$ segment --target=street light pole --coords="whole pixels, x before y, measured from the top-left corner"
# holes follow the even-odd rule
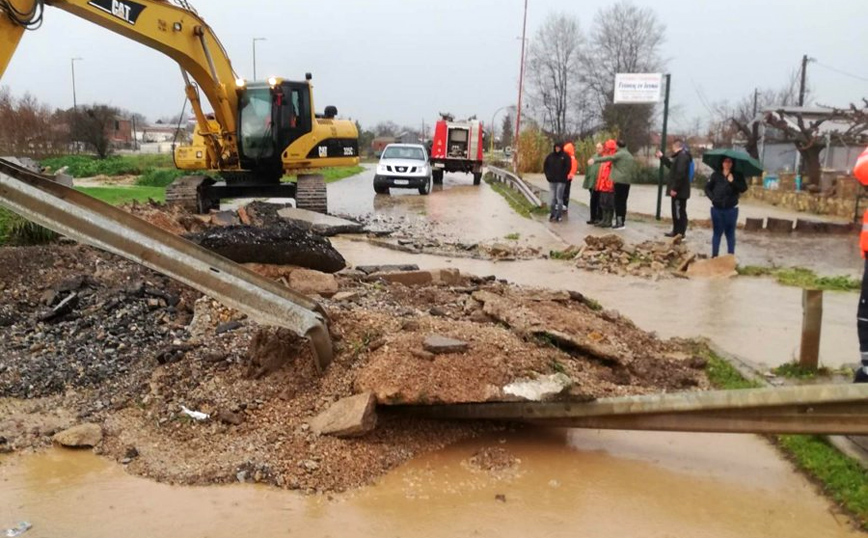
[[[490,127],[491,134],[489,148],[489,153],[493,152],[494,146],[495,119],[497,114],[503,110],[508,108],[512,105],[506,105],[496,110],[493,115]]]
[[[522,100],[523,82],[525,67],[525,57],[526,35],[528,0],[525,0],[524,7],[524,15],[522,37],[521,56],[518,101],[515,136],[514,138],[515,152],[514,159],[515,173],[519,173],[520,154],[520,129]]]
[[[80,57],[72,57],[71,60],[72,84],[73,96],[74,112],[77,112],[77,98],[76,94],[75,73],[75,66],[74,68],[75,61],[80,61],[84,59]]]
[[[254,81],[257,80],[256,65],[256,41],[265,41],[267,38],[252,38],[253,60],[253,77]]]

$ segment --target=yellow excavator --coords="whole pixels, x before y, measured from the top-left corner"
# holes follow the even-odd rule
[[[167,201],[180,204],[199,213],[218,206],[222,198],[275,197],[296,198],[297,207],[322,212],[327,210],[326,191],[322,176],[308,173],[324,167],[351,166],[359,163],[358,132],[353,122],[336,119],[337,108],[326,106],[322,115],[315,113],[310,73],[301,82],[272,77],[265,81],[247,81],[237,75],[224,48],[212,30],[186,0],[0,0],[0,72],[1,78],[25,30],[39,28],[45,6],[58,8],[164,53],[178,63],[196,122],[192,145],[177,147],[174,152],[176,166],[183,170],[212,172],[180,178],[167,189]],[[287,173],[298,175],[297,183],[282,183],[281,178]],[[210,115],[203,108],[201,93],[214,111]],[[219,176],[223,181],[216,181],[211,175]]]

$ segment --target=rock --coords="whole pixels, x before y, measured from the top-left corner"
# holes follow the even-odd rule
[[[238,217],[242,225],[251,225],[252,221],[245,207],[240,207],[237,211]]]
[[[562,373],[557,373],[546,376],[539,376],[534,380],[526,379],[518,380],[503,387],[503,393],[528,401],[549,401],[559,396],[570,389],[574,382],[566,375]]]
[[[241,425],[244,421],[244,415],[240,413],[236,413],[226,409],[218,411],[216,419],[225,424],[236,425]]]
[[[424,350],[414,349],[410,351],[412,355],[417,358],[428,361],[432,361],[436,358],[434,354]]]
[[[704,260],[696,260],[689,266],[686,273],[689,278],[728,278],[737,275],[736,267],[737,263],[734,255],[721,256],[721,257]]]
[[[765,220],[762,218],[746,218],[745,224],[744,231],[749,232],[753,232],[760,231],[764,228]]]
[[[414,320],[407,320],[402,323],[401,329],[404,331],[407,331],[411,332],[416,331],[420,329],[420,325],[418,321]]]
[[[53,436],[53,441],[63,446],[67,447],[78,448],[93,447],[97,445],[101,442],[103,435],[100,425],[88,423],[75,426],[66,430],[59,432]]]
[[[495,496],[495,500],[499,502],[506,503],[507,501],[506,495],[504,494],[496,494]]]
[[[42,322],[51,321],[57,318],[70,314],[79,302],[79,298],[78,293],[71,293],[59,303],[51,310],[39,316],[38,320]]]
[[[316,461],[310,460],[303,460],[299,465],[308,471],[311,472],[317,471],[321,467]]]
[[[431,271],[432,277],[434,282],[440,284],[452,286],[461,283],[461,275],[459,269],[440,269]]]
[[[356,267],[356,270],[360,271],[368,275],[375,273],[387,272],[388,273],[406,271],[417,271],[420,269],[418,265],[412,264],[405,265],[368,265]]]
[[[408,271],[406,272],[377,272],[369,275],[366,280],[371,281],[382,280],[391,283],[399,283],[408,286],[419,286],[431,284],[435,281],[431,271]]]
[[[585,242],[589,248],[597,250],[620,250],[624,245],[624,240],[620,236],[613,234],[609,234],[604,236],[594,236],[590,235],[585,237]]]
[[[436,306],[434,307],[433,307],[429,310],[429,314],[436,317],[449,317],[449,313],[440,307]]]
[[[494,321],[491,317],[486,314],[483,310],[479,309],[472,312],[469,317],[470,321],[477,323],[484,324],[490,323]]]
[[[435,354],[444,354],[461,353],[467,350],[469,346],[466,342],[435,334],[427,336],[423,344],[424,349],[429,352]]]
[[[305,295],[318,294],[324,297],[331,297],[339,291],[339,285],[334,275],[307,269],[296,269],[290,274],[289,283],[290,288]]]
[[[240,220],[236,218],[236,214],[231,211],[218,211],[211,214],[211,218],[210,223],[216,226],[231,226],[239,224]]]
[[[215,330],[216,334],[221,334],[233,331],[243,326],[241,322],[237,321],[231,321],[222,323],[217,326]]]
[[[508,245],[500,243],[495,243],[488,248],[489,252],[492,256],[504,256],[511,255],[513,252],[512,248]]]
[[[357,291],[343,291],[335,294],[331,299],[337,302],[343,302],[352,301],[357,298],[361,296],[361,293]]]
[[[312,431],[321,435],[332,435],[338,437],[357,437],[362,436],[374,430],[377,422],[376,407],[376,399],[374,394],[370,392],[365,393],[342,399],[332,404],[329,408],[312,419],[309,424]]]
[[[292,265],[332,273],[339,271],[346,266],[345,259],[331,244],[328,240],[311,232],[287,223],[281,223],[266,228],[239,225],[235,226],[213,227],[199,233],[184,236],[201,246],[238,263],[252,263],[282,265]]]
[[[324,236],[331,236],[344,233],[360,233],[363,229],[363,225],[359,223],[303,209],[291,208],[285,208],[277,211],[278,216],[311,231]]]
[[[46,306],[51,307],[54,305],[59,295],[58,292],[52,289],[46,289],[40,297],[40,303]]]

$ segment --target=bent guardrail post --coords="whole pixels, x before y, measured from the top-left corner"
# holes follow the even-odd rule
[[[126,258],[192,287],[230,307],[245,313],[259,323],[286,328],[310,341],[319,371],[326,369],[333,357],[332,341],[326,323],[327,315],[321,305],[304,296],[178,236],[165,231],[122,210],[54,182],[49,177],[0,159],[0,204],[21,216],[63,235]]]

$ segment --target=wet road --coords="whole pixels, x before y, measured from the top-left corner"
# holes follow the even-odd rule
[[[392,189],[390,195],[376,195],[373,190],[374,167],[368,167],[365,173],[328,185],[329,213],[354,217],[375,214],[386,217],[405,217],[434,223],[442,234],[463,242],[486,242],[503,241],[504,237],[511,234],[518,234],[523,242],[530,242],[542,248],[556,248],[561,246],[561,241],[537,222],[517,216],[502,197],[485,185],[473,186],[471,174],[445,174],[443,185],[435,185],[433,191],[427,196],[419,195],[416,189]]]
[[[764,440],[751,436],[531,430],[463,443],[416,459],[392,472],[374,486],[332,498],[304,496],[267,487],[241,485],[200,488],[167,486],[125,474],[120,466],[86,452],[53,450],[41,455],[0,458],[0,526],[10,526],[24,519],[34,524],[26,538],[57,537],[77,538],[178,536],[215,538],[244,536],[367,537],[420,537],[465,536],[524,538],[529,536],[619,538],[624,536],[698,538],[784,537],[789,538],[840,538],[860,535],[798,474]],[[478,449],[487,447],[503,447],[521,461],[512,469],[495,473],[470,468],[466,462]]]

